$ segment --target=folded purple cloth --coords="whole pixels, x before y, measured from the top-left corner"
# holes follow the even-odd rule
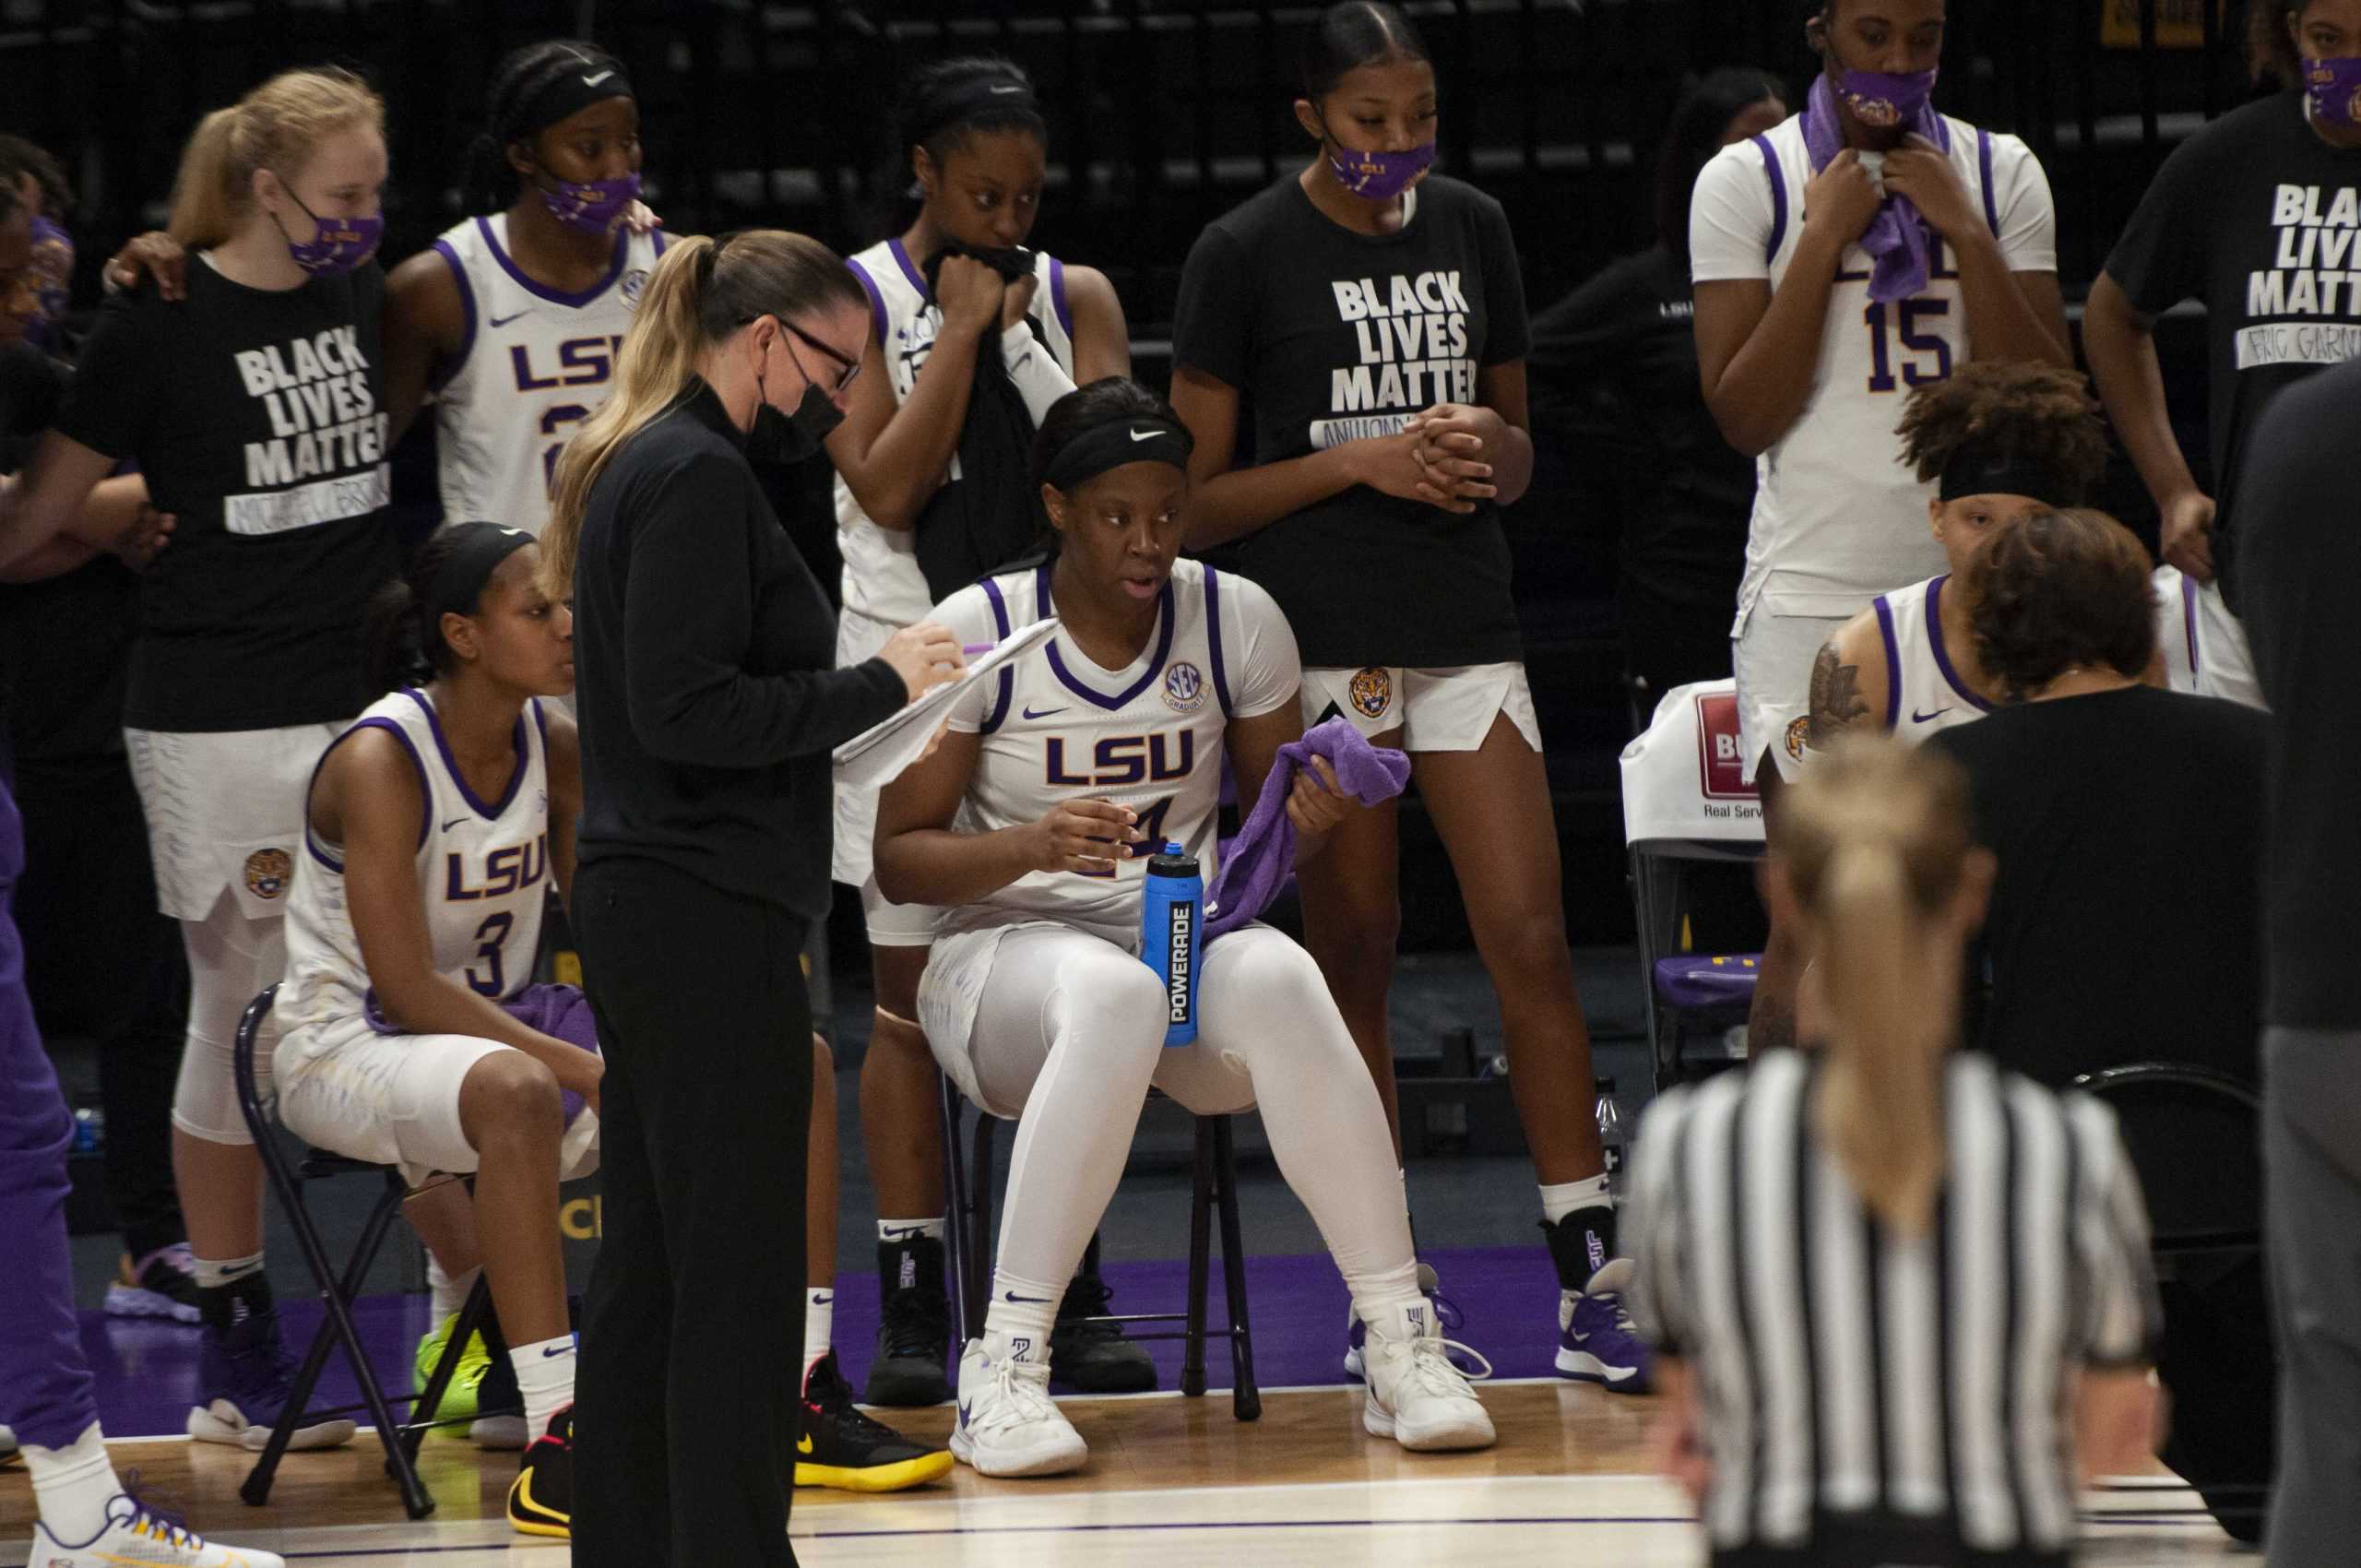
[[[1883,303],[1912,297],[1925,291],[1930,279],[1931,242],[1922,217],[1907,197],[1889,195],[1858,240],[1874,262],[1869,292],[1873,301]],[[1814,174],[1818,173],[1845,148],[1844,132],[1825,73],[1815,77],[1802,126]],[[1929,105],[1923,105],[1907,128],[1948,152],[1951,145],[1949,127],[1943,117]]]
[[[582,991],[575,987],[557,983],[536,984],[500,1003],[503,1009],[526,1027],[576,1046],[596,1055],[601,1054],[592,1009]],[[364,1016],[372,1029],[382,1036],[410,1033],[387,1018],[373,988],[364,999]],[[570,1127],[587,1103],[577,1094],[568,1089],[562,1094],[564,1124]]]
[[[1297,832],[1285,808],[1297,774],[1314,755],[1326,758],[1344,790],[1368,807],[1400,795],[1412,771],[1408,757],[1399,750],[1372,746],[1344,717],[1329,719],[1280,750],[1253,807],[1220,866],[1207,897],[1215,911],[1206,926],[1206,943],[1255,920],[1276,897],[1294,869]]]

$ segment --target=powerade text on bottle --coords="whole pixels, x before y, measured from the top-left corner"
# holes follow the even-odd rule
[[[1197,980],[1201,962],[1204,887],[1198,861],[1179,844],[1168,842],[1149,861],[1144,883],[1141,957],[1164,980],[1167,1002],[1167,1047],[1191,1044],[1197,1035]]]

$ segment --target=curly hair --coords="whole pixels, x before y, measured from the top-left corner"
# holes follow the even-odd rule
[[[1974,638],[1980,663],[1999,679],[2011,700],[2023,700],[2073,668],[2108,668],[2133,679],[2145,672],[2156,648],[2156,608],[2151,559],[2144,545],[2123,525],[2097,509],[2070,508],[2036,514],[2003,526],[1978,554],[1969,573]]]
[[[1962,366],[1951,377],[1915,388],[1895,433],[1903,439],[1903,459],[1924,483],[1937,480],[1955,452],[1971,440],[1988,444],[2010,457],[2037,464],[2070,486],[2071,494],[2039,497],[2054,504],[2078,502],[2089,493],[2104,472],[2108,453],[2106,428],[2080,374],[2041,363],[1979,361]]]

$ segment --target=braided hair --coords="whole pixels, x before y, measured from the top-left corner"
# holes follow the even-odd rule
[[[503,211],[518,197],[522,181],[508,160],[508,148],[542,128],[527,119],[543,91],[563,77],[578,71],[624,70],[619,59],[586,41],[560,39],[526,45],[508,53],[495,68],[487,95],[486,129],[469,145],[462,191],[464,210],[471,215]]]

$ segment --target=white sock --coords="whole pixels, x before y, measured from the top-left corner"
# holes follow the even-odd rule
[[[534,1441],[543,1435],[552,1416],[574,1401],[576,1352],[575,1337],[571,1334],[511,1349],[510,1358],[523,1398],[528,1432]]]
[[[58,1544],[76,1549],[93,1541],[108,1525],[107,1505],[124,1491],[106,1450],[100,1423],[93,1421],[68,1447],[53,1450],[25,1443],[22,1449],[36,1497],[38,1517]]]
[[[947,1239],[947,1216],[939,1216],[931,1218],[881,1218],[878,1222],[879,1240],[887,1243],[908,1241],[921,1237],[942,1241]]]
[[[439,1259],[430,1253],[428,1256],[428,1279],[431,1293],[433,1320],[438,1325],[462,1310],[481,1273],[481,1265],[456,1277],[445,1272]]]
[[[1611,1206],[1608,1175],[1602,1173],[1596,1177],[1568,1182],[1540,1184],[1538,1188],[1545,1221],[1554,1225],[1578,1209]]]
[[[1405,1314],[1412,1308],[1424,1310],[1430,1305],[1418,1289],[1418,1265],[1414,1261],[1396,1267],[1347,1277],[1354,1312],[1363,1324],[1378,1327],[1390,1337],[1402,1337]]]
[[[263,1263],[263,1253],[259,1253],[237,1259],[213,1260],[198,1257],[192,1258],[196,1282],[198,1288],[204,1289],[221,1289],[259,1270]]]
[[[996,1270],[983,1339],[987,1353],[994,1359],[1013,1359],[1047,1365],[1050,1359],[1050,1339],[1063,1288],[1020,1277]]]
[[[832,1342],[834,1289],[808,1289],[806,1292],[802,1377],[807,1384],[813,1367],[830,1352]]]

